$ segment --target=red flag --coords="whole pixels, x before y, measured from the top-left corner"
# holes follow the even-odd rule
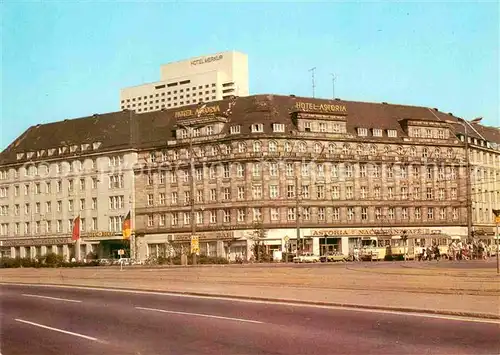
[[[130,239],[131,233],[131,221],[130,210],[123,221],[122,228],[122,233],[123,239]]]
[[[73,223],[72,236],[72,240],[74,240],[75,241],[80,239],[80,216],[78,216],[74,219]]]

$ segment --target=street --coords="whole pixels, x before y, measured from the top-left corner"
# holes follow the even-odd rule
[[[495,320],[465,319],[435,315],[409,314],[390,312],[263,303],[156,293],[34,286],[2,285],[1,298],[2,312],[1,342],[3,355],[25,354],[240,354],[495,354],[500,352],[500,324]]]

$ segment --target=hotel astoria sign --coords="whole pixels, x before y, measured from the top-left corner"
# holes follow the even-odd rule
[[[301,112],[322,113],[347,113],[347,109],[345,105],[337,104],[318,104],[307,102],[299,102],[301,101],[295,103],[295,109]]]
[[[57,238],[36,238],[22,239],[6,240],[0,241],[0,246],[6,247],[29,246],[53,245],[72,244],[73,242],[71,237],[61,237]]]

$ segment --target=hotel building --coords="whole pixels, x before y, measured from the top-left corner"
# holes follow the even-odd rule
[[[492,210],[500,204],[500,129],[469,122],[434,108],[274,95],[256,95],[140,114],[129,110],[31,127],[0,154],[0,238],[3,254],[15,256],[34,255],[48,249],[65,254],[71,250],[69,221],[80,211],[85,225],[82,244],[85,252],[96,251],[100,257],[109,257],[120,245],[119,220],[131,209],[134,234],[130,245],[132,257],[143,260],[167,253],[189,250],[193,219],[201,254],[250,258],[253,244],[258,239],[271,250],[295,250],[299,239],[306,250],[318,254],[335,250],[346,253],[365,239],[398,236],[405,232],[412,237],[438,236],[464,239],[468,237],[467,208],[472,212],[474,233],[490,239],[493,232]],[[465,152],[465,126],[469,143],[471,190],[467,195],[467,162]],[[47,213],[44,207],[50,200],[51,210]],[[85,188],[78,186],[83,176]]]
[[[229,51],[193,58],[166,64],[161,67],[161,81],[126,88],[122,89],[120,95],[120,108],[141,113],[173,108],[204,102],[209,102],[222,100],[234,95],[242,97],[249,95],[248,70],[248,58],[246,54],[234,51]]]

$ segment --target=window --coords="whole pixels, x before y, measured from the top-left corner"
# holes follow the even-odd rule
[[[256,153],[257,153],[261,152],[262,148],[262,144],[258,141],[254,141],[256,142],[253,142],[253,152]]]
[[[457,171],[456,167],[451,167],[450,170],[450,179],[452,180],[456,180],[457,176]]]
[[[414,211],[414,215],[415,219],[420,219],[421,217],[421,208],[419,207],[415,207]]]
[[[24,187],[24,194],[25,196],[29,194],[29,184],[25,184]]]
[[[285,132],[285,126],[284,124],[280,124],[276,123],[274,124],[273,125],[273,132]]]
[[[278,145],[276,141],[270,141],[269,144],[269,152],[274,153],[278,151]]]
[[[97,189],[97,187],[98,179],[96,178],[92,178],[92,189]]]
[[[165,171],[161,171],[159,174],[159,184],[165,184],[166,177],[166,173]]]
[[[367,187],[365,186],[361,186],[360,189],[360,198],[362,199],[366,199],[368,196]]]
[[[374,189],[374,198],[376,199],[380,198],[380,192],[381,190],[379,186],[375,186]]]
[[[237,173],[237,177],[241,178],[244,177],[244,166],[242,164],[238,163],[236,167],[237,167],[236,171]]]
[[[382,209],[380,207],[376,207],[375,210],[375,218],[376,220],[380,220],[382,217]]]
[[[230,133],[233,134],[240,134],[241,132],[241,126],[239,125],[234,125],[236,126],[231,126],[230,129]]]
[[[287,198],[294,198],[295,196],[295,185],[287,185]]]
[[[401,187],[400,191],[401,199],[408,199],[408,188],[406,187]]]
[[[253,199],[261,199],[262,197],[262,186],[260,185],[253,185],[252,188],[252,193]]]
[[[309,163],[302,163],[301,166],[301,175],[304,176],[309,176],[310,172],[309,165]]]
[[[346,172],[346,178],[352,178],[353,176],[353,170],[354,170],[352,165],[350,164],[346,164],[345,168]]]
[[[91,225],[92,230],[97,230],[98,228],[97,218],[95,217],[93,217],[92,220],[92,227]]]
[[[186,212],[184,212],[183,215],[183,224],[185,225],[189,225],[191,222],[191,217],[190,213]]]
[[[325,197],[325,186],[321,185],[318,185],[317,188],[317,199],[324,199]]]
[[[332,199],[339,199],[340,196],[339,191],[339,186],[332,186]]]
[[[452,217],[454,220],[458,219],[459,213],[458,208],[454,207],[453,206],[452,213]]]
[[[85,201],[87,200],[83,199],[80,199],[80,211],[84,211],[86,208],[86,203]]]
[[[302,212],[301,215],[302,219],[306,221],[309,220],[310,220],[310,208],[308,207],[303,207],[301,211]]]
[[[420,167],[418,166],[414,166],[412,170],[413,172],[413,178],[417,178],[416,179],[420,178]]]
[[[261,167],[260,163],[254,163],[252,166],[252,176],[255,177],[260,177],[261,175]]]
[[[239,200],[244,200],[245,198],[245,187],[243,186],[238,186],[238,195],[237,195]]]
[[[203,224],[203,212],[201,211],[196,211],[195,215],[196,217],[196,223],[199,224]]]
[[[340,209],[338,207],[334,207],[333,209],[332,207],[332,216],[333,220],[339,220],[340,218]]]
[[[241,209],[241,208],[237,210],[237,221],[240,222],[244,222],[245,220],[245,209]]]
[[[123,188],[123,175],[112,175],[110,176],[109,177],[109,188],[112,189],[119,188]]]
[[[241,142],[239,142],[238,145],[238,153],[245,153],[246,151],[246,147],[245,143]]]
[[[393,199],[394,197],[394,188],[392,187],[388,187],[387,190],[387,196],[389,199]]]
[[[159,217],[159,226],[164,226],[166,223],[166,216],[164,214],[160,214]]]
[[[35,194],[40,194],[41,192],[40,187],[40,183],[35,183]]]
[[[231,195],[230,192],[230,188],[228,187],[224,187],[223,190],[223,196],[224,200],[230,200],[231,197],[229,196]]]
[[[394,130],[391,129],[387,131],[388,137],[393,137],[391,138],[397,137],[397,132],[398,131]]]
[[[56,232],[60,233],[61,231],[62,233],[62,220],[57,220],[56,223]]]
[[[263,132],[263,124],[252,124],[251,127],[251,132],[254,133],[259,133]]]
[[[92,198],[92,204],[91,206],[92,210],[98,209],[97,208],[97,198]]]
[[[209,212],[209,214],[210,220],[209,218],[210,223],[215,224],[213,223],[217,223],[217,212],[212,210],[212,211]]]
[[[253,208],[253,221],[261,221],[262,219],[262,215],[261,208]]]
[[[278,198],[279,194],[278,185],[270,185],[269,188],[270,189],[269,196],[273,199]]]
[[[289,152],[288,153],[292,152],[293,148],[291,143],[287,141],[288,142],[285,142],[284,148],[285,152]]]
[[[401,214],[402,219],[408,219],[408,208],[406,207],[402,207]]]
[[[270,211],[270,220],[273,221],[278,221],[279,219],[279,209],[277,208],[271,208]]]
[[[339,174],[339,166],[336,164],[332,164],[331,171],[331,177],[334,178],[338,178]]]
[[[434,209],[433,207],[429,207],[427,210],[427,219],[434,219]]]
[[[152,174],[148,174],[147,177],[147,185],[151,186],[152,184],[153,186],[153,176]]]
[[[432,187],[427,187],[426,190],[426,195],[427,199],[433,199],[433,191]]]
[[[45,209],[46,213],[50,213],[51,211],[51,202],[49,201],[47,201],[45,205]]]
[[[440,219],[442,220],[446,219],[446,208],[442,207],[441,209],[440,207]]]
[[[368,134],[368,130],[365,128],[359,128],[357,129],[358,131],[358,136],[367,136]]]
[[[451,197],[451,199],[456,199],[457,197],[457,188],[453,187],[453,189],[452,187],[450,191]]]
[[[154,216],[151,214],[150,213],[147,217],[147,226],[150,227],[154,226]]]
[[[386,172],[387,178],[393,178],[394,176],[394,169],[392,165],[388,165],[386,168]]]
[[[324,164],[320,163],[318,163],[316,167],[317,169],[317,177],[322,178],[324,178],[325,174],[325,168]]]
[[[395,217],[395,211],[394,207],[389,207],[388,210],[388,219],[394,219]]]
[[[321,154],[323,150],[323,146],[321,144],[317,143],[315,144],[314,145],[314,152],[317,154]]]
[[[165,193],[160,193],[159,196],[159,203],[160,205],[164,205],[166,200],[166,198]]]
[[[148,194],[147,197],[147,204],[148,206],[152,206],[154,203],[154,195],[152,194]]]
[[[367,168],[366,164],[360,164],[360,177],[362,178],[366,178],[367,176]]]
[[[191,201],[190,191],[185,191],[184,194],[184,202],[185,204],[189,204]]]
[[[299,145],[299,152],[302,153],[306,153],[307,151],[307,144],[305,142],[301,142]]]
[[[382,137],[382,129],[374,128],[373,131],[373,136],[376,137]]]
[[[304,131],[307,132],[311,132],[311,122],[306,121],[305,123],[304,121]]]
[[[346,199],[352,199],[353,197],[353,186],[346,186]]]
[[[269,164],[269,175],[273,177],[276,177],[278,174],[278,164],[273,162]]]
[[[426,148],[424,147],[422,151],[422,158],[427,158],[429,153],[428,148]]]
[[[408,167],[404,165],[400,166],[400,174],[402,179],[407,179],[408,177]]]
[[[439,200],[444,200],[445,198],[445,189],[443,188],[439,188],[438,195]]]
[[[310,197],[310,192],[309,185],[302,185],[301,188],[301,197],[305,199],[309,199]]]
[[[366,207],[362,207],[361,210],[361,219],[363,220],[367,220],[368,218],[368,214],[367,209]]]
[[[74,205],[73,200],[68,200],[68,211],[73,211],[74,207]]]
[[[295,207],[289,207],[287,210],[287,220],[292,221],[296,219],[296,211]]]
[[[325,208],[323,207],[318,207],[318,220],[322,220],[321,221],[325,220]]]
[[[353,220],[355,216],[354,208],[352,207],[348,207],[347,210],[347,219],[349,220]]]
[[[290,177],[294,176],[294,167],[293,163],[286,163],[286,175]]]
[[[223,212],[223,222],[225,223],[229,223],[231,220],[231,214],[229,209],[224,209]]]

